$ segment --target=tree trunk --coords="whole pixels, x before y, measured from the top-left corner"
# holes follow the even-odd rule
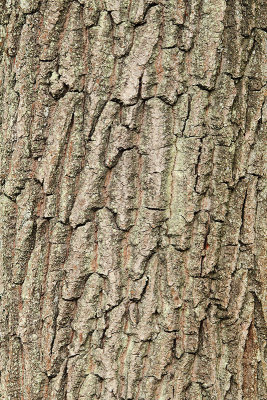
[[[267,216],[264,164],[264,124],[267,118],[264,102],[264,44],[266,40],[266,4],[264,0],[19,0],[0,0],[1,79],[1,278],[0,285],[1,375],[0,398],[4,400],[98,400],[244,400],[266,399],[267,362],[264,358],[267,310],[264,230]]]

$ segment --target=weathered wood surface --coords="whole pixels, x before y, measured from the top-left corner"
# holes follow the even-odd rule
[[[4,400],[88,400],[266,400],[267,363],[265,358],[267,306],[266,291],[266,243],[263,238],[267,215],[264,134],[267,120],[265,94],[266,1],[262,0],[45,0],[0,0],[0,17],[1,197],[0,325],[1,369],[0,398]]]

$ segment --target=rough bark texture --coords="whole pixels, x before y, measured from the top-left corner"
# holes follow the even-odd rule
[[[0,286],[1,374],[0,397],[4,400],[77,400],[202,400],[266,400],[267,367],[265,354],[267,308],[264,229],[267,215],[264,169],[264,124],[267,118],[264,102],[264,77],[266,34],[266,1],[261,0],[0,0],[1,162],[1,277]]]

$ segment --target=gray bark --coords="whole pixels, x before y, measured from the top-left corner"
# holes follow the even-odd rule
[[[266,321],[267,317],[266,270],[266,171],[264,132],[266,125],[265,81],[266,5],[265,0],[46,0],[0,0],[0,122],[1,192],[0,323],[1,375],[0,398],[4,400],[98,400],[266,400]]]

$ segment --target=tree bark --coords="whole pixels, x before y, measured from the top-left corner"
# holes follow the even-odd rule
[[[98,400],[266,400],[267,363],[265,358],[267,305],[266,288],[266,243],[263,238],[267,215],[264,149],[264,125],[266,121],[265,85],[266,1],[258,0],[0,0],[1,187],[0,206],[1,218],[0,307],[1,378],[0,398],[4,400]]]

